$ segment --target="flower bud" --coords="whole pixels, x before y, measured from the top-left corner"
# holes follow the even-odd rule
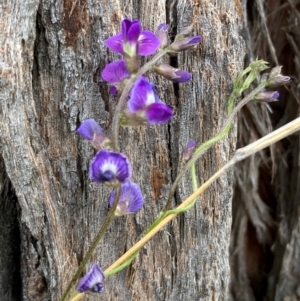
[[[284,85],[291,81],[290,77],[286,76],[283,76],[281,73],[282,66],[275,66],[271,71],[268,77],[268,82],[267,87],[274,88],[279,86]]]
[[[202,37],[200,36],[194,36],[192,37],[187,37],[180,40],[177,40],[170,45],[169,47],[170,51],[168,52],[172,53],[175,53],[186,50],[193,47],[199,43],[200,41],[201,43]]]
[[[169,44],[168,33],[168,25],[167,25],[164,23],[163,23],[159,25],[157,30],[156,35],[159,39],[161,43],[161,48],[165,48]]]
[[[153,70],[158,74],[164,77],[169,80],[173,81],[175,83],[180,83],[188,81],[191,79],[191,74],[187,72],[173,67],[167,64],[161,64],[158,66],[153,67]]]
[[[273,102],[278,101],[278,98],[280,94],[276,91],[263,91],[265,92],[260,92],[255,98],[255,100],[258,100],[260,102]]]
[[[188,161],[191,158],[195,148],[196,144],[197,143],[193,140],[191,140],[191,142],[190,140],[184,149],[183,148],[182,156],[182,160],[184,163]]]

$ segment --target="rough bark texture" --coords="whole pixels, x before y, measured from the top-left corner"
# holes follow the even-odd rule
[[[122,152],[127,154],[133,164],[133,180],[140,184],[146,199],[144,210],[134,216],[123,217],[113,222],[88,266],[96,261],[105,269],[138,239],[163,206],[169,188],[176,175],[182,146],[192,137],[199,143],[209,139],[221,128],[226,116],[226,103],[234,79],[243,67],[244,45],[240,32],[242,9],[239,1],[170,1],[38,0],[3,0],[0,6],[1,84],[0,130],[1,174],[1,209],[1,221],[0,251],[6,259],[6,267],[0,271],[0,296],[7,296],[5,300],[58,300],[89,246],[107,213],[107,201],[110,190],[88,180],[88,167],[94,153],[90,146],[74,133],[82,120],[94,117],[109,134],[116,100],[109,96],[107,84],[100,79],[99,73],[107,63],[118,57],[105,48],[103,40],[119,31],[120,22],[126,16],[141,19],[144,27],[154,30],[160,22],[168,22],[173,36],[183,27],[194,23],[194,32],[203,36],[203,42],[197,49],[170,59],[171,63],[193,73],[193,81],[183,85],[173,85],[154,76],[149,77],[157,82],[160,98],[175,108],[175,116],[169,125],[132,129],[121,129],[120,136]],[[212,186],[190,212],[183,214],[145,246],[135,261],[129,268],[107,280],[105,291],[100,297],[86,297],[87,300],[228,300],[230,275],[228,253],[231,223],[232,173],[227,173]],[[236,135],[234,129],[230,135],[206,154],[197,167],[201,184],[227,161],[235,147]],[[191,191],[190,180],[186,177],[175,194],[174,203],[179,204]],[[7,277],[14,277],[21,291],[14,292],[16,284]]]
[[[299,259],[300,253],[299,236],[300,218],[299,203],[300,199],[299,134],[298,132],[240,164],[236,171],[236,184],[233,202],[233,222],[231,252],[232,281],[233,293],[235,300],[258,300],[295,301],[300,299],[300,278]],[[250,60],[258,56],[270,62],[270,66],[283,65],[283,73],[292,77],[293,81],[286,87],[279,87],[280,99],[277,103],[259,106],[251,104],[244,109],[239,119],[239,145],[243,146],[294,119],[299,116],[299,95],[300,57],[299,1],[262,1],[243,1],[246,43]]]

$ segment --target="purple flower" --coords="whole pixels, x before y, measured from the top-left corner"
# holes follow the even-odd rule
[[[191,157],[194,151],[196,144],[197,143],[193,140],[190,140],[187,144],[185,148],[183,149],[182,156],[182,160],[185,162],[187,162]]]
[[[139,186],[136,184],[129,181],[127,181],[121,185],[121,189],[119,201],[116,209],[115,214],[116,216],[120,216],[131,213],[134,213],[141,209],[144,203],[144,201],[142,193]],[[115,190],[113,190],[110,196],[109,201],[110,207],[112,207],[114,202],[115,196]]]
[[[160,41],[153,32],[142,30],[141,24],[139,20],[135,20],[123,19],[121,26],[121,33],[118,34],[109,38],[105,42],[106,46],[112,50],[126,56],[133,57],[137,55],[145,56],[150,55],[156,52],[160,45]]]
[[[105,278],[105,276],[102,270],[99,266],[98,264],[94,264],[90,270],[79,282],[77,290],[81,293],[86,291],[90,291],[100,293],[103,291],[103,282]]]
[[[88,119],[84,121],[83,121],[80,126],[77,130],[77,133],[81,135],[84,138],[90,141],[94,148],[99,149],[107,148],[110,147],[111,142],[103,133],[101,128],[97,122],[93,119]]]
[[[141,119],[151,124],[156,124],[165,123],[169,121],[173,113],[173,109],[164,103],[159,100],[155,90],[154,85],[148,82],[146,78],[142,76],[136,82],[131,92],[130,98],[128,102],[128,107],[131,114],[135,114]]]
[[[161,64],[159,65],[154,67],[153,70],[158,74],[159,74],[172,81],[175,83],[180,83],[188,81],[191,79],[191,74],[185,71],[180,70],[173,67],[167,64]]]
[[[119,182],[123,182],[127,180],[131,177],[131,167],[128,158],[124,154],[116,152],[112,152],[107,150],[102,150],[97,152],[90,166],[89,175],[90,179],[96,182],[100,183],[104,183],[110,186],[114,186]]]
[[[127,69],[125,60],[118,60],[106,65],[104,69],[101,74],[101,75],[103,79],[111,84],[110,92],[115,96],[117,94],[117,90],[119,90],[120,86],[125,79],[130,77],[132,75],[131,74]]]

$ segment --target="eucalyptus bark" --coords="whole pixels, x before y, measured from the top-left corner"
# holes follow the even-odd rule
[[[168,125],[120,129],[120,150],[129,157],[133,167],[133,180],[140,185],[146,200],[144,209],[136,215],[123,217],[114,221],[88,265],[97,261],[104,270],[138,239],[164,206],[168,192],[179,168],[182,148],[191,138],[201,143],[218,133],[226,118],[226,105],[235,77],[243,69],[244,44],[240,35],[242,11],[239,1],[149,1],[49,0],[2,0],[0,29],[1,63],[0,151],[2,156],[1,185],[1,208],[9,205],[6,219],[0,218],[1,229],[7,236],[1,235],[0,247],[1,257],[6,259],[6,269],[0,269],[0,296],[7,296],[6,300],[58,300],[89,247],[108,211],[109,189],[88,180],[88,168],[95,151],[74,132],[82,120],[94,117],[109,135],[116,101],[108,92],[108,86],[98,75],[108,62],[118,58],[105,48],[104,40],[119,31],[120,23],[125,16],[140,19],[145,29],[155,30],[161,22],[169,23],[171,38],[184,27],[193,23],[195,34],[203,35],[203,42],[196,49],[164,60],[193,74],[192,82],[180,85],[173,84],[149,74],[151,80],[155,81],[160,98],[175,108],[175,115]],[[229,298],[230,269],[229,264],[229,245],[231,222],[232,172],[221,177],[200,199],[192,210],[180,216],[145,246],[131,266],[120,273],[107,279],[104,293],[96,297],[86,297],[87,300],[225,300]],[[196,167],[200,184],[229,160],[235,147],[236,133],[234,127],[229,136],[204,155]],[[191,182],[187,174],[178,188],[172,204],[180,204],[191,192]],[[19,293],[13,293],[15,282],[6,280],[16,274],[15,281],[21,283]],[[3,230],[10,223],[14,226],[10,233]]]

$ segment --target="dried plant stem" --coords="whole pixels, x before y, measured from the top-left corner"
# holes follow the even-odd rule
[[[115,211],[119,201],[120,195],[120,186],[119,184],[116,188],[116,194],[113,205],[110,211],[102,225],[98,233],[89,249],[79,266],[76,272],[72,278],[70,282],[61,299],[61,301],[64,301],[69,293],[74,283],[77,281],[81,274],[86,264],[91,257],[100,240],[103,236],[108,227],[112,220],[113,220]],[[70,300],[74,301],[73,300],[78,296],[76,296]]]
[[[136,75],[130,78],[122,92],[115,111],[112,124],[112,142],[114,150],[119,151],[120,151],[118,139],[119,133],[119,116],[125,104],[131,89],[138,78],[149,70],[168,52],[168,49],[163,49],[165,50],[160,50],[152,59],[152,60],[147,63],[140,68],[136,74]]]
[[[255,97],[258,93],[264,89],[266,85],[264,84],[265,83],[261,84],[244,98],[240,101],[232,111],[226,120],[226,121],[219,133],[216,136],[205,142],[198,148],[192,158],[185,165],[177,176],[171,188],[164,210],[170,209],[172,199],[174,195],[178,185],[180,181],[184,175],[188,170],[201,156],[217,142],[221,140],[225,136],[227,135],[230,129],[232,122],[236,115],[244,105],[245,105]]]
[[[222,168],[217,172],[210,178],[200,187],[182,203],[175,209],[181,209],[187,206],[193,202],[195,198],[199,196],[202,193],[217,179],[226,171],[238,162],[261,150],[266,147],[271,145],[285,137],[292,134],[300,129],[300,117],[275,131],[256,141],[243,148],[237,150],[233,158]],[[164,219],[155,227],[139,241],[132,247],[122,256],[109,267],[104,271],[107,273],[116,268],[127,260],[131,256],[142,247],[157,233],[167,224],[179,214],[175,213],[169,215]]]

